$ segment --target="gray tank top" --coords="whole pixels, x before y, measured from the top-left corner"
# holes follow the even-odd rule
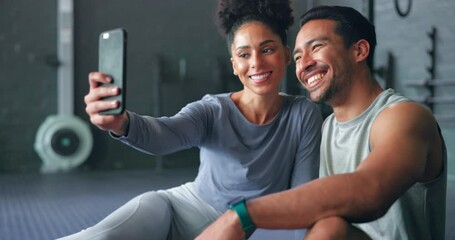
[[[416,183],[397,200],[383,217],[371,222],[355,225],[366,232],[373,239],[399,240],[412,239],[445,239],[445,214],[447,167],[447,155],[444,143],[444,169],[441,175],[435,180],[424,183]],[[324,123],[321,148],[320,177],[343,173],[354,172],[357,167],[366,157],[370,152],[369,136],[372,123],[380,112],[390,104],[408,101],[410,100],[396,93],[391,88],[381,93],[365,112],[356,118],[348,122],[337,122],[333,114],[328,117]]]

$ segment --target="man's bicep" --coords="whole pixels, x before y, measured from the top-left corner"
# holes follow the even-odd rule
[[[412,104],[404,103],[392,107],[383,111],[374,122],[370,132],[371,152],[362,164],[358,167],[357,171],[362,172],[370,176],[377,185],[385,201],[393,202],[399,197],[422,176],[425,169],[426,157],[428,154],[428,143],[426,138],[425,121],[423,118],[427,117],[421,109]]]

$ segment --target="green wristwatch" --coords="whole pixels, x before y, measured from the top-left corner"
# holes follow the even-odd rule
[[[241,225],[244,232],[250,232],[250,231],[255,229],[254,223],[252,221],[246,207],[246,200],[242,197],[240,197],[233,200],[228,203],[228,208],[234,210],[237,214],[240,220]]]

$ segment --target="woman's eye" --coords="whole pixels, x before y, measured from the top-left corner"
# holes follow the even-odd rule
[[[271,48],[265,48],[264,50],[263,48],[263,53],[269,53],[273,52],[273,49]]]
[[[248,54],[244,53],[240,54],[237,56],[240,58],[247,58]]]

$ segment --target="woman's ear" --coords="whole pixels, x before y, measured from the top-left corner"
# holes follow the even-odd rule
[[[233,74],[237,76],[237,73],[235,67],[234,60],[232,57],[230,58],[233,70]]]
[[[355,58],[357,62],[366,61],[370,53],[370,46],[368,42],[364,39],[360,39],[357,43],[354,44],[354,58]]]

